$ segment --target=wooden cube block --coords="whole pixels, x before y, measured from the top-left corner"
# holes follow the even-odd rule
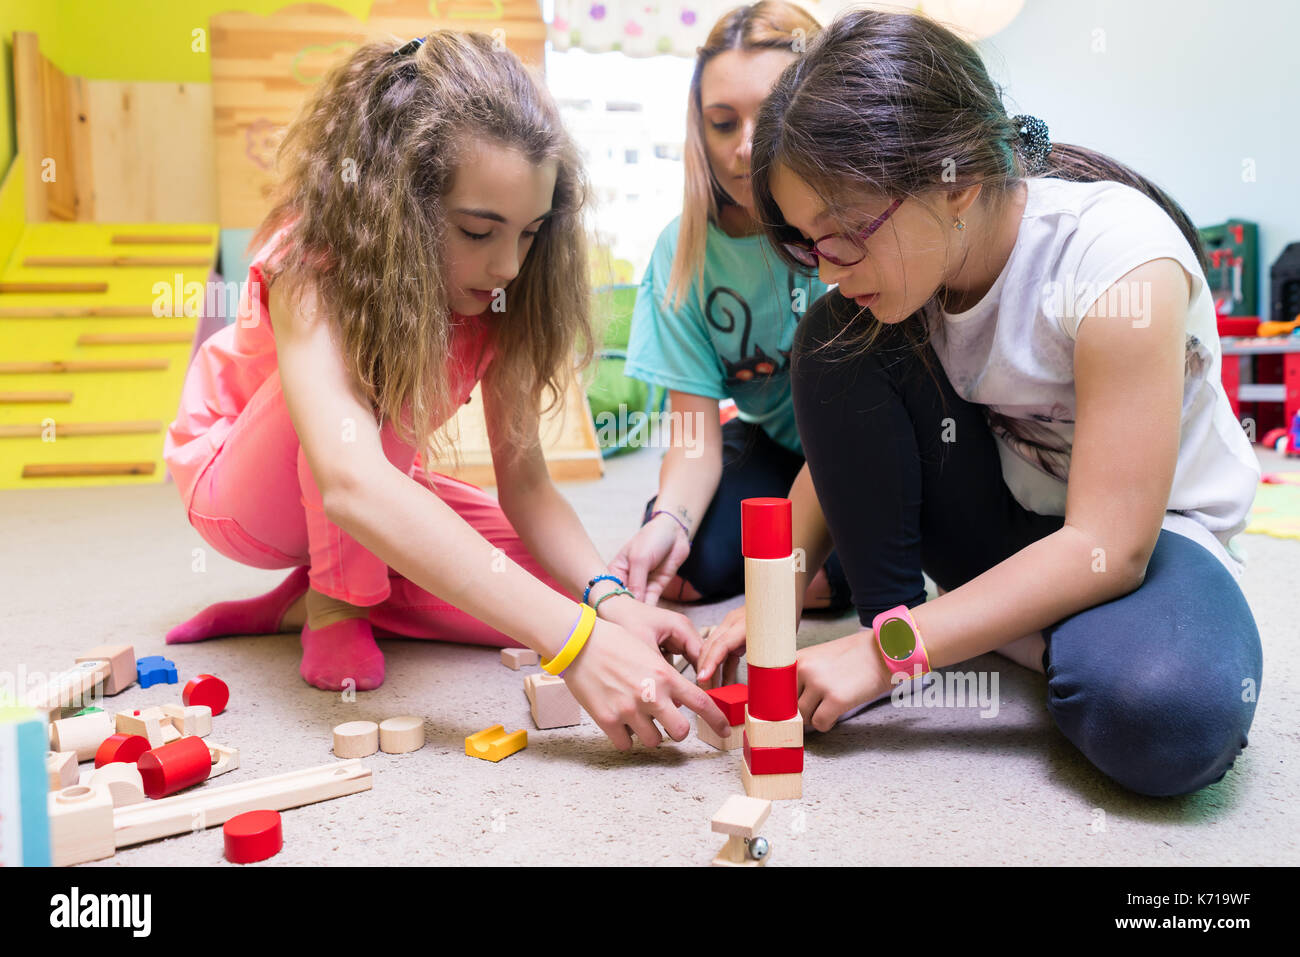
[[[77,783],[79,770],[76,753],[72,751],[65,751],[59,752],[51,751],[47,753],[46,766],[49,778],[49,791],[58,791]]]
[[[513,670],[517,670],[526,665],[534,665],[539,663],[539,654],[531,649],[507,647],[501,649],[500,656],[502,663]]]
[[[56,866],[65,866],[113,856],[116,849],[112,798],[107,790],[79,785],[75,785],[48,795],[52,863]]]
[[[165,715],[160,707],[152,707],[133,711],[120,711],[115,716],[116,731],[120,733],[140,735],[148,739],[151,748],[156,748],[165,743],[162,734],[162,726]]]
[[[730,796],[720,809],[716,812],[711,821],[711,828],[713,832],[752,839],[760,834],[760,829],[769,817],[772,805],[770,800],[735,794]]]
[[[582,722],[582,709],[561,677],[539,672],[527,675],[524,684],[525,692],[528,698],[533,719],[538,729],[549,729],[577,725]]]
[[[748,685],[737,683],[705,691],[715,702],[727,718],[729,724],[734,727],[743,725],[745,717],[749,693]]]
[[[134,648],[130,645],[105,645],[91,649],[74,660],[79,663],[98,660],[106,660],[110,667],[109,673],[103,684],[103,692],[107,695],[116,695],[137,681],[137,669]]]
[[[746,711],[745,730],[752,748],[781,748],[802,747],[804,741],[802,716],[797,713],[791,718],[780,721],[771,721],[755,718]]]
[[[802,773],[766,774],[754,775],[742,761],[741,767],[742,783],[747,795],[768,800],[786,800],[802,798]]]
[[[697,737],[705,743],[719,750],[728,751],[743,748],[744,725],[739,725],[731,727],[727,736],[720,738],[708,723],[697,715],[696,720],[696,727]]]
[[[204,737],[211,732],[212,718],[211,707],[204,705],[197,705],[187,706],[169,703],[161,706],[164,717],[168,719],[173,726],[183,734]]]

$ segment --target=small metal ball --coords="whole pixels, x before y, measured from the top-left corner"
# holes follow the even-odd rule
[[[761,860],[767,856],[770,850],[769,842],[764,837],[756,837],[749,842],[748,849],[748,853],[751,858],[755,860]]]

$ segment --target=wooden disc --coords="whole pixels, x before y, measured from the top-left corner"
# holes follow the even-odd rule
[[[378,750],[379,734],[379,726],[373,721],[354,721],[338,725],[333,730],[333,751],[339,758],[360,758],[373,754]]]
[[[384,752],[396,754],[411,752],[422,748],[425,743],[425,729],[423,717],[406,715],[386,719],[379,726],[379,737],[380,747]]]

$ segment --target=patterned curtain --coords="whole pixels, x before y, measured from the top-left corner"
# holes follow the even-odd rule
[[[554,0],[554,16],[547,33],[555,51],[581,49],[590,53],[619,51],[631,56],[650,56],[662,54],[693,57],[709,30],[722,14],[741,4],[741,0],[677,0],[658,2],[647,0]],[[1008,25],[1024,5],[1024,0],[916,0],[910,3],[864,3],[853,0],[795,0],[821,23],[829,23],[837,12],[848,6],[875,6],[884,9],[915,9],[957,27],[974,39],[988,36]]]

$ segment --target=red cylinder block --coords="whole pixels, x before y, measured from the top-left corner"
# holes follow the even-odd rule
[[[233,863],[249,863],[264,860],[279,852],[284,847],[280,813],[273,810],[254,810],[237,815],[226,822],[223,827],[225,857]]]
[[[188,682],[183,691],[182,697],[186,706],[204,705],[210,708],[213,716],[220,714],[225,708],[229,699],[229,689],[225,682],[215,676],[208,674],[201,674]]]
[[[143,736],[123,733],[116,733],[103,740],[95,755],[94,764],[97,769],[109,763],[136,763],[141,755],[150,749],[149,740]]]
[[[748,707],[750,715],[761,720],[780,721],[794,717],[798,710],[798,704],[796,664],[778,668],[762,668],[749,663],[747,667],[748,681]]]
[[[211,751],[199,736],[185,736],[140,755],[137,765],[141,775],[146,796],[155,799],[169,795],[203,781],[208,777],[212,766]]]
[[[792,504],[789,498],[758,497],[742,500],[742,553],[744,557],[763,559],[786,558],[792,554]]]

